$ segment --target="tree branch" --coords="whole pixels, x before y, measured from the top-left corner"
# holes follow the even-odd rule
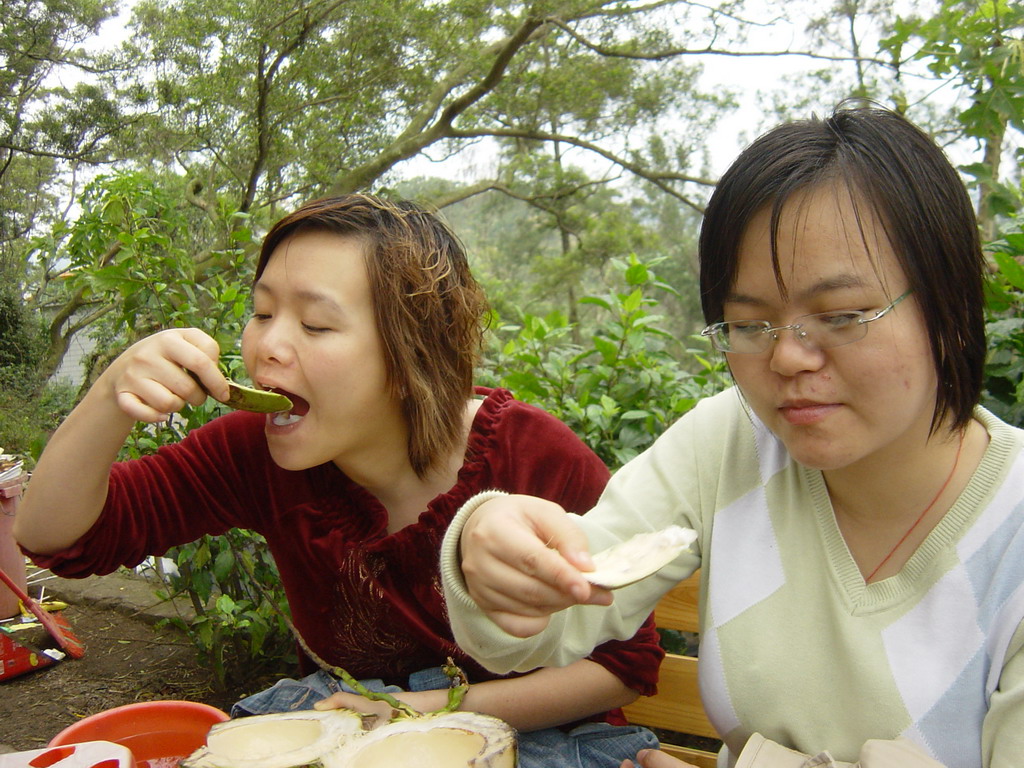
[[[515,34],[506,39],[485,77],[460,97],[456,98],[442,113],[438,121],[439,126],[450,126],[459,115],[494,89],[502,80],[510,62],[522,47],[530,40],[533,35],[544,23],[541,19],[527,17]]]
[[[446,138],[464,139],[486,137],[516,138],[552,142],[563,142],[593,152],[654,185],[677,199],[698,213],[703,214],[703,206],[693,201],[688,197],[671,186],[668,182],[694,183],[704,186],[713,186],[718,182],[706,178],[674,173],[656,173],[638,164],[621,157],[602,147],[574,136],[537,131],[511,128],[507,129],[483,129],[472,131],[451,130]]]
[[[610,47],[593,42],[578,33],[566,22],[556,17],[548,17],[546,22],[561,29],[578,43],[593,52],[605,57],[645,61],[661,61],[687,55],[712,55],[732,57],[772,57],[787,56],[804,57],[829,62],[839,62],[873,63],[883,66],[891,66],[889,61],[869,57],[853,56],[832,56],[806,51],[781,50],[777,51],[735,51],[715,48],[708,46],[697,48],[678,47],[649,52],[637,51]]]
[[[400,135],[373,159],[359,167],[350,170],[332,184],[331,194],[342,194],[362,189],[399,162],[414,156],[428,146],[449,136],[452,123],[459,115],[494,89],[502,80],[512,59],[544,26],[543,20],[528,16],[513,34],[489,47],[488,52],[494,54],[494,59],[487,73],[465,93],[453,100],[431,124],[434,117],[444,100],[463,80],[468,70],[464,67],[453,72],[438,85]]]
[[[67,351],[73,331],[65,333],[63,327],[66,322],[71,319],[79,309],[90,304],[85,298],[86,286],[82,285],[74,292],[50,320],[48,328],[49,346],[43,368],[45,374],[48,378],[55,373]],[[122,244],[118,242],[109,247],[100,260],[100,267],[109,264],[122,248]]]
[[[312,30],[334,10],[350,0],[333,0],[313,14],[307,10],[297,32],[292,38],[284,44],[264,69],[270,46],[264,43],[259,54],[256,87],[257,102],[255,111],[256,123],[256,151],[246,184],[243,199],[239,207],[241,211],[248,212],[254,203],[270,151],[270,122],[267,117],[269,97],[281,67],[295,51],[302,47],[308,38]],[[293,16],[297,15],[297,11],[288,14],[271,29],[275,29]]]
[[[431,199],[430,204],[439,209],[445,208],[489,191],[496,191],[514,199],[540,206],[538,201],[545,200],[557,200],[574,194],[586,188],[601,185],[605,181],[588,181],[566,187],[555,194],[528,195],[517,192],[503,182],[493,179],[485,179],[452,191],[442,196]]]

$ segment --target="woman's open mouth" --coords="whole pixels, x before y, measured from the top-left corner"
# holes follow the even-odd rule
[[[283,395],[289,398],[292,402],[293,406],[290,411],[270,414],[268,417],[274,426],[288,426],[299,422],[308,412],[310,408],[308,401],[301,397],[285,390],[278,388],[273,388],[272,391]]]

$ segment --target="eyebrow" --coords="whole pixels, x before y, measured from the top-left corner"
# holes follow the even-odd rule
[[[306,302],[322,305],[333,311],[343,314],[345,309],[332,297],[320,292],[312,290],[305,289],[296,291],[293,295],[297,298]],[[271,288],[261,283],[256,283],[253,290],[254,294],[258,292],[273,296],[274,292]]]
[[[819,281],[800,293],[795,299],[800,300],[805,300],[838,290],[863,287],[865,284],[863,279],[853,274],[843,274],[834,277]],[[764,306],[769,303],[763,299],[746,294],[731,291],[723,298],[723,303],[734,303],[755,306]]]

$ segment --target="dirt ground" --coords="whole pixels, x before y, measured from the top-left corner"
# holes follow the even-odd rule
[[[97,602],[74,601],[63,613],[74,633],[85,644],[85,653],[81,659],[67,659],[51,666],[0,682],[0,752],[23,751],[42,748],[61,730],[85,716],[127,703],[164,699],[184,699],[206,703],[227,711],[233,702],[273,681],[250,681],[245,690],[239,687],[225,691],[214,691],[211,673],[200,664],[195,649],[183,635],[172,627],[156,629],[152,617],[141,618],[125,605],[109,601]]]

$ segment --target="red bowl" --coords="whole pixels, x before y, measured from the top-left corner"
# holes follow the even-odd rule
[[[196,702],[173,700],[162,700],[129,704],[107,710],[88,716],[59,732],[49,743],[50,747],[90,741],[107,741],[120,744],[130,749],[140,768],[174,768],[180,760],[205,744],[209,729],[215,724],[230,719],[226,713],[214,707]]]

